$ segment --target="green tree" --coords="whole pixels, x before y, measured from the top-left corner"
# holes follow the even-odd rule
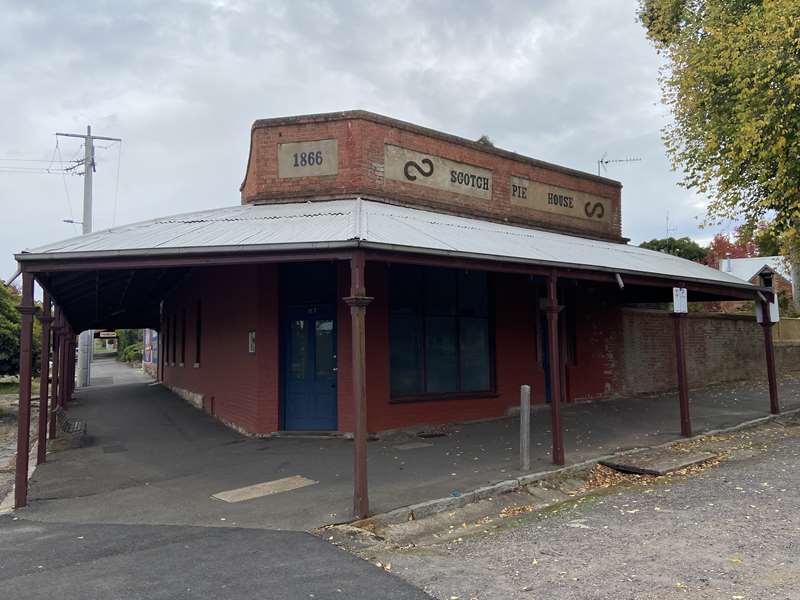
[[[0,375],[17,375],[19,371],[19,363],[21,320],[21,315],[17,309],[21,301],[20,293],[14,286],[6,285],[0,281]],[[34,376],[39,374],[41,363],[41,325],[38,319],[34,317],[33,324],[32,351],[32,367]]]
[[[117,346],[117,360],[123,361],[127,361],[126,356],[126,350],[134,346],[141,346],[143,341],[143,331],[140,329],[116,329],[118,343]]]
[[[741,244],[752,244],[756,250],[753,256],[760,256],[760,257],[781,255],[782,249],[780,236],[773,224],[768,222],[761,222],[757,224],[746,224],[736,230],[736,235],[737,241]]]
[[[19,365],[19,349],[20,315],[16,307],[20,303],[15,289],[0,282],[0,375],[17,375]]]
[[[705,262],[708,250],[687,237],[678,238],[668,237],[669,238],[655,239],[641,243],[639,247],[664,252],[676,256],[697,262]]]
[[[738,218],[752,224],[773,213],[778,234],[800,223],[800,78],[800,2],[796,0],[640,0],[639,18],[657,49],[668,59],[661,75],[663,97],[675,120],[662,131],[666,147],[674,166],[684,171],[683,184],[709,196],[708,220]]]

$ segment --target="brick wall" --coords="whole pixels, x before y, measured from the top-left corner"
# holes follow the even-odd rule
[[[690,387],[699,387],[711,384],[766,377],[763,332],[753,316],[698,313],[690,313],[685,320],[688,375]],[[626,396],[676,389],[676,364],[671,317],[665,312],[634,309],[622,309],[623,337],[621,349],[624,364],[624,375],[619,394]],[[777,344],[776,349],[777,374],[800,370],[800,361],[792,361],[800,352],[800,347],[790,344]]]
[[[490,149],[470,141],[368,113],[353,112],[259,121],[253,126],[248,166],[241,190],[243,202],[287,202],[303,197],[332,197],[359,194],[404,204],[428,207],[445,212],[492,219],[503,222],[525,224],[608,239],[621,240],[621,186],[615,182],[499,150]],[[385,143],[492,170],[492,198],[487,200],[384,178],[384,147]],[[510,198],[510,179],[512,175],[571,190],[593,194],[608,199],[612,213],[609,221],[596,221],[536,210],[512,204]],[[316,141],[325,139],[338,139],[338,173],[334,175],[282,178],[278,176],[278,146],[283,143]]]
[[[203,409],[224,421],[238,426],[251,433],[268,433],[278,429],[278,345],[277,326],[278,322],[277,269],[275,265],[250,266],[198,269],[165,301],[164,314],[177,319],[176,360],[172,365],[172,350],[165,358],[164,381],[168,386],[201,395]],[[199,366],[195,366],[197,300],[202,302],[201,358]],[[182,314],[186,309],[186,357],[181,367]],[[256,354],[248,354],[248,330],[257,330]]]

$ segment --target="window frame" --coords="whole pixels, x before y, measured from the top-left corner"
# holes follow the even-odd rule
[[[389,369],[389,403],[394,404],[447,400],[493,398],[499,397],[496,379],[496,321],[496,291],[494,274],[485,270],[486,280],[486,316],[477,318],[486,319],[488,338],[489,387],[484,390],[433,392],[420,392],[409,394],[395,394],[392,390],[391,344],[392,340],[390,332],[387,336]],[[409,313],[421,320],[420,369],[421,381],[423,388],[427,383],[426,337],[427,329],[426,323],[428,318],[442,315],[424,310],[417,313]],[[461,388],[462,382],[461,339],[461,319],[476,318],[473,316],[459,314],[456,306],[456,313],[452,316],[455,320],[456,342],[456,358],[458,387]],[[387,274],[388,302],[388,328],[391,329],[393,315],[392,302],[392,290],[391,271]],[[431,267],[424,265],[403,265],[426,271],[436,268],[444,268],[457,272],[473,270],[447,267]],[[423,275],[424,281],[423,285],[427,286],[427,278]],[[456,293],[456,304],[461,298]],[[426,294],[428,290],[422,290],[421,294]]]

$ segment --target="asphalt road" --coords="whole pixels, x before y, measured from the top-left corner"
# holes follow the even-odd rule
[[[738,600],[800,600],[800,421],[795,419],[786,427],[776,424],[742,433],[740,449],[728,460],[697,475],[674,478],[646,486],[625,487],[566,505],[561,511],[532,515],[491,534],[482,533],[453,542],[412,550],[386,552],[377,557],[392,564],[392,571],[440,599],[483,600],[493,599],[558,600],[588,599],[639,600],[703,599]]]
[[[307,533],[246,529],[169,526],[36,523],[7,516],[0,518],[0,598],[12,600],[74,598],[83,600],[190,599],[238,600],[261,598],[275,600],[370,599],[423,600],[430,597],[405,582]]]

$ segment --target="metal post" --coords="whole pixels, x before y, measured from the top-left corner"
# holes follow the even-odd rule
[[[49,439],[55,439],[56,434],[55,410],[58,406],[60,380],[62,376],[60,347],[61,343],[60,326],[60,311],[57,306],[54,311],[54,318],[52,330],[53,360],[53,368],[52,385],[49,416]]]
[[[545,309],[548,321],[548,335],[551,390],[552,447],[553,459],[554,464],[563,465],[565,461],[561,415],[560,411],[561,391],[561,384],[558,319],[558,315],[562,307],[557,304],[557,275],[554,270],[548,278],[548,303]]]
[[[350,306],[352,335],[352,366],[354,413],[354,480],[353,517],[359,519],[368,517],[369,511],[367,472],[367,434],[366,369],[365,320],[366,308],[373,298],[366,296],[364,275],[365,261],[363,252],[356,252],[351,259],[351,288],[349,297],[343,299]]]
[[[17,307],[22,316],[20,334],[19,387],[19,404],[17,422],[18,426],[17,439],[17,449],[15,471],[15,492],[14,507],[19,508],[27,505],[27,487],[29,451],[32,356],[33,319],[35,311],[33,300],[33,277],[31,273],[22,273],[22,295],[21,304]]]
[[[520,389],[520,467],[522,471],[530,471],[530,397],[531,389],[529,385],[522,385]]]
[[[93,138],[91,134],[91,126],[87,125],[87,131],[84,141],[85,154],[84,163],[84,195],[82,229],[84,235],[91,233],[93,229],[92,215],[93,195],[94,147]],[[84,331],[79,335],[78,356],[78,382],[81,387],[89,386],[91,377],[91,346],[93,342],[93,335],[91,331]],[[71,388],[68,396],[71,396]]]
[[[671,313],[673,324],[674,341],[676,353],[677,377],[679,395],[680,417],[681,435],[685,437],[691,437],[692,433],[688,391],[688,383],[683,326],[685,313]]]
[[[770,402],[770,412],[773,414],[780,414],[780,405],[778,393],[776,372],[774,350],[773,334],[772,329],[775,324],[771,321],[770,312],[770,307],[768,303],[762,301],[762,312],[763,316],[761,324],[763,328],[766,359]]]
[[[50,328],[53,318],[51,314],[51,303],[49,291],[43,290],[43,309],[39,318],[41,323],[41,355],[40,382],[37,447],[37,465],[46,462],[47,440],[48,410],[49,392],[51,339]]]
[[[83,139],[85,152],[84,159],[84,195],[82,229],[83,234],[92,233],[92,202],[93,174],[95,167],[94,140],[122,142],[121,138],[116,138],[92,135],[91,126],[87,126],[86,134],[56,133],[57,136]],[[93,331],[85,331],[80,334],[79,357],[80,362],[78,372],[80,386],[88,386],[90,382],[90,376],[93,340]]]

